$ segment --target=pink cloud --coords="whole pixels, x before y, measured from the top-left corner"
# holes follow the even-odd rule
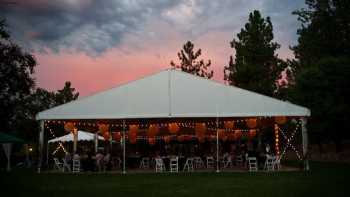
[[[169,64],[171,60],[178,61],[177,54],[188,39],[182,37],[178,32],[162,27],[160,35],[151,36],[147,39],[141,38],[134,35],[128,35],[118,47],[109,50],[97,57],[92,57],[80,52],[65,50],[59,53],[35,54],[38,60],[39,64],[36,70],[36,78],[39,86],[51,90],[56,90],[62,88],[65,81],[71,81],[73,86],[84,96],[116,86],[162,70],[170,67]],[[209,59],[213,62],[211,66],[214,71],[214,75],[213,80],[219,81],[223,83],[223,67],[228,64],[229,57],[233,52],[229,43],[232,39],[232,33],[228,32],[215,32],[215,31],[203,35],[193,40],[196,49],[202,48],[202,57],[205,61]],[[149,26],[150,31],[153,26]]]

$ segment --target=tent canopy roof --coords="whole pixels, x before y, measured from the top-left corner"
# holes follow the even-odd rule
[[[233,86],[229,86],[180,71],[174,70],[165,70],[160,72],[99,93],[70,102],[38,113],[36,119],[41,120],[76,119],[100,119],[167,118],[184,118],[217,117],[245,117],[268,116],[310,116],[310,110],[301,106],[279,100]]]
[[[79,130],[78,133],[78,141],[93,141],[96,134],[88,132]],[[72,133],[69,133],[69,134],[59,137],[49,140],[48,143],[61,142],[70,142],[74,140],[74,137]],[[104,138],[102,136],[98,136],[99,141],[100,140],[104,140]]]

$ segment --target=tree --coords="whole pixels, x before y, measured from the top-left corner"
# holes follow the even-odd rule
[[[38,130],[39,126],[37,121],[35,120],[35,116],[40,112],[54,107],[77,99],[79,94],[77,91],[75,94],[75,88],[71,88],[71,84],[68,80],[63,88],[63,89],[55,91],[48,91],[44,89],[40,88],[36,88],[29,97],[26,98],[24,102],[24,106],[22,111],[26,112],[26,116],[20,117],[19,116],[17,120],[18,124],[17,128],[21,137],[29,141],[33,141],[37,139],[37,133],[32,132]]]
[[[24,109],[26,98],[30,96],[31,91],[35,84],[32,75],[34,72],[34,68],[36,64],[35,58],[30,54],[24,51],[17,45],[10,40],[10,36],[6,29],[5,23],[2,19],[0,22],[0,93],[0,112],[1,122],[0,131],[11,131],[15,129],[18,123],[18,120],[26,116],[26,112]]]
[[[269,96],[273,96],[277,88],[277,80],[281,77],[281,73],[285,67],[285,64],[276,57],[275,52],[280,46],[278,43],[272,41],[273,39],[273,28],[269,17],[263,19],[259,11],[256,10],[249,14],[249,20],[237,35],[238,40],[235,39],[230,43],[232,48],[234,48],[236,52],[234,61],[232,56],[230,56],[229,65],[224,67],[224,79],[231,85],[233,85]]]
[[[349,13],[350,7],[350,1],[344,0],[306,0],[305,2],[309,8],[305,9],[301,9],[293,12],[293,14],[297,15],[299,20],[302,24],[301,28],[296,32],[299,36],[297,45],[292,48],[295,54],[295,57],[299,60],[301,65],[308,66],[327,56],[336,57],[350,56],[350,17]]]
[[[79,92],[75,93],[75,88],[73,88],[71,87],[71,83],[72,82],[69,81],[65,82],[65,87],[64,85],[63,89],[57,91],[57,93],[55,95],[55,99],[56,105],[60,105],[71,101],[74,100],[76,100],[79,96]]]
[[[176,64],[172,61],[170,63],[173,68],[179,68],[183,71],[189,73],[209,79],[213,77],[213,71],[209,69],[211,64],[211,63],[210,59],[206,64],[203,59],[201,60],[197,60],[201,54],[201,49],[198,49],[195,53],[194,50],[194,44],[190,41],[188,41],[183,47],[183,49],[178,53],[178,57],[180,61],[180,65]]]
[[[320,145],[322,141],[331,140],[336,143],[337,151],[342,151],[341,144],[342,139],[350,137],[346,131],[349,130],[348,121],[349,117],[348,113],[350,109],[347,102],[350,98],[348,96],[350,80],[350,25],[350,15],[347,13],[350,8],[350,1],[340,0],[305,0],[308,8],[295,11],[294,14],[298,16],[298,20],[302,23],[301,27],[298,31],[298,44],[292,48],[298,63],[295,66],[292,73],[292,77],[295,81],[294,86],[290,87],[293,99],[293,102],[303,105],[311,109],[312,115],[308,125],[311,137]]]
[[[328,58],[323,58],[313,65],[301,70],[296,78],[296,83],[292,90],[295,102],[306,106],[311,109],[312,116],[309,121],[310,124],[308,124],[311,138],[315,142],[319,143],[323,141],[328,141],[330,140],[336,142],[337,151],[342,151],[341,144],[342,139],[349,138],[348,132],[350,127],[348,122],[350,118],[349,112],[350,110],[350,106],[349,102],[350,98],[348,92],[350,92],[350,58],[338,58],[330,57]]]

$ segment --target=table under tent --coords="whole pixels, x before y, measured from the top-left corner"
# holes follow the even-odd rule
[[[282,157],[286,155],[287,150],[292,150],[295,154],[297,159],[303,161],[305,170],[309,169],[307,154],[308,150],[308,142],[306,125],[310,110],[304,107],[232,86],[226,85],[177,70],[169,69],[145,77],[105,91],[70,102],[38,113],[36,118],[40,123],[40,132],[39,136],[40,148],[40,159],[38,169],[40,173],[45,147],[44,132],[50,130],[50,126],[59,124],[74,134],[77,129],[93,128],[94,132],[99,132],[108,140],[120,141],[122,166],[122,172],[126,173],[127,168],[126,161],[128,150],[136,144],[145,142],[151,145],[172,143],[170,141],[188,141],[200,144],[205,143],[213,145],[213,149],[217,164],[222,153],[219,146],[226,141],[239,141],[244,136],[249,140],[257,136],[268,127],[272,128],[272,135],[273,141],[272,148],[275,154]],[[216,171],[220,172],[220,165],[216,165]]]

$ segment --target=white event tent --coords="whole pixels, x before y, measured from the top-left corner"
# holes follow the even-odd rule
[[[211,118],[215,119],[224,118],[274,117],[278,117],[283,116],[287,117],[300,118],[302,122],[303,150],[305,156],[307,152],[307,142],[306,117],[310,116],[310,110],[304,107],[232,86],[225,85],[220,83],[177,70],[169,69],[157,73],[96,94],[73,101],[41,112],[37,114],[36,119],[41,121],[40,142],[42,148],[44,133],[44,120],[122,120],[124,125],[128,120],[143,119],[170,119],[193,118]],[[125,147],[125,129],[123,139],[123,146]],[[307,159],[305,160],[306,168],[308,169]],[[124,149],[124,158],[125,156],[125,148]]]
[[[94,141],[95,139],[95,134],[93,133],[88,132],[84,131],[78,130],[77,137],[77,141]],[[74,140],[74,135],[73,133],[69,133],[69,134],[59,137],[49,140],[48,143],[63,142],[73,142]],[[98,140],[103,140],[105,139],[101,136],[98,136]]]

